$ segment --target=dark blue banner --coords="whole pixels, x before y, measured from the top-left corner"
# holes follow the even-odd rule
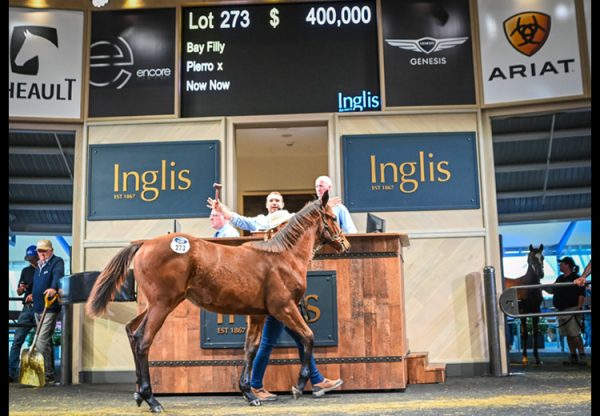
[[[362,135],[342,136],[344,177],[345,203],[351,212],[382,211],[441,210],[454,209],[476,209],[480,207],[475,132],[457,132],[455,133],[438,133]]]
[[[199,217],[208,217],[211,211],[206,206],[206,198],[214,195],[213,183],[219,182],[219,141],[189,142],[176,142],[129,144],[91,145],[89,150],[88,205],[88,220],[141,219]]]

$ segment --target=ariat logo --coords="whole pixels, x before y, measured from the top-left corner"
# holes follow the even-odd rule
[[[548,38],[550,32],[551,22],[551,17],[546,14],[538,12],[524,12],[512,16],[503,22],[504,32],[510,44],[519,52],[527,56],[531,56],[541,49]]]

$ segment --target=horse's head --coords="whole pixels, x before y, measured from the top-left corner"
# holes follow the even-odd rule
[[[530,243],[529,249],[528,260],[528,264],[535,274],[540,281],[544,276],[544,263],[543,248],[544,248],[543,244],[540,244],[539,248],[535,248]]]
[[[329,245],[340,253],[346,252],[350,248],[350,244],[345,237],[338,223],[332,208],[328,205],[329,195],[327,190],[321,197],[321,205],[319,211],[321,215],[321,224],[319,228],[319,242],[323,245]]]

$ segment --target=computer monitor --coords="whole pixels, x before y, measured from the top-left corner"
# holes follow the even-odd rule
[[[366,232],[369,233],[377,233],[377,232],[381,233],[385,232],[385,220],[371,213],[367,213]]]

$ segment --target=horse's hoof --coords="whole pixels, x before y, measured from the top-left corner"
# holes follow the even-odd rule
[[[143,401],[141,395],[137,392],[134,393],[134,398],[138,407],[140,407]]]
[[[151,408],[151,412],[154,413],[160,413],[164,411],[164,407],[163,409],[162,405],[159,404],[152,407]]]
[[[262,404],[262,403],[259,399],[255,399],[251,401],[249,401],[249,405],[252,406],[261,406]]]
[[[300,390],[295,386],[292,387],[292,393],[295,400],[299,399],[302,395],[302,391]]]

